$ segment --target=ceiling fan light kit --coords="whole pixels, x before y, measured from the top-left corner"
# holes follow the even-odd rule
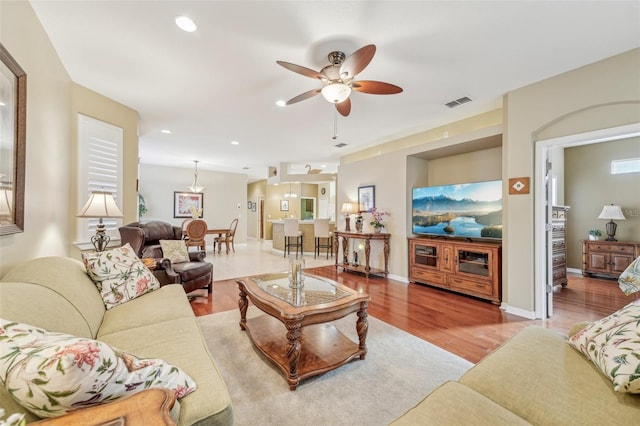
[[[346,84],[338,82],[333,82],[324,86],[321,90],[322,95],[328,102],[336,104],[340,103],[344,101],[350,96],[352,89]]]
[[[359,49],[348,57],[341,51],[334,51],[328,54],[329,65],[324,67],[318,72],[302,66],[282,61],[275,61],[280,65],[289,70],[308,77],[320,80],[323,85],[322,89],[314,89],[303,93],[287,101],[285,105],[290,105],[315,96],[320,92],[324,99],[336,106],[336,110],[343,116],[348,116],[351,109],[350,96],[353,90],[363,93],[374,94],[394,94],[402,92],[402,88],[392,84],[376,81],[354,81],[355,76],[367,67],[376,52],[376,45],[370,44]]]

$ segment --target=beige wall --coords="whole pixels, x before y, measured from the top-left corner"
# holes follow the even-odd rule
[[[602,232],[602,239],[606,238],[605,220],[597,219],[604,205],[613,204],[620,205],[626,217],[625,221],[616,221],[617,229],[615,238],[619,241],[640,241],[640,173],[611,175],[611,159],[640,158],[640,137],[632,138],[575,147],[565,149],[565,184],[566,204],[572,207],[568,212],[567,235],[568,251],[568,267],[582,269],[582,253],[581,240],[588,238],[588,230],[595,228]]]
[[[26,186],[25,191],[25,233],[0,237],[0,277],[17,262],[28,258],[54,255],[79,257],[79,252],[73,243],[75,239],[75,215],[79,206],[77,198],[76,173],[77,112],[79,112],[124,128],[125,148],[123,212],[126,218],[134,216],[136,207],[135,185],[137,150],[137,113],[130,109],[87,89],[72,83],[29,3],[25,1],[0,1],[0,40],[14,57],[27,74]]]
[[[247,200],[257,204],[259,198],[260,197],[265,198],[267,183],[266,179],[256,182],[252,183],[247,186]],[[247,210],[248,221],[247,230],[247,237],[256,239],[259,238],[259,229],[258,216],[260,212],[258,204],[255,212]]]
[[[451,156],[431,160],[427,161],[428,185],[442,185],[463,183],[470,182],[477,182],[501,179],[502,147],[482,150]]]
[[[505,96],[505,130],[503,161],[504,179],[525,176],[534,177],[534,155],[535,141],[640,122],[640,49],[636,49],[511,92]],[[507,248],[503,252],[503,278],[507,286],[507,305],[528,312],[534,312],[534,194],[524,195],[513,195],[506,198],[503,242]]]
[[[1,1],[0,6],[0,41],[25,71],[27,75],[27,107],[25,207],[24,233],[0,236],[0,277],[17,262],[26,258],[50,255],[67,255],[69,250],[69,216],[75,213],[70,210],[69,203],[70,184],[68,171],[73,168],[70,156],[71,138],[71,81],[28,2],[13,2]]]
[[[234,243],[239,244],[245,243],[247,235],[247,176],[243,174],[210,171],[199,168],[198,173],[199,184],[205,187],[203,199],[203,218],[210,228],[227,228],[233,219],[238,218],[239,220]],[[173,218],[174,200],[174,191],[184,192],[188,191],[186,187],[193,182],[194,170],[189,168],[169,167],[139,164],[139,190],[145,200],[148,211],[141,220],[161,220],[180,226],[184,218]],[[207,243],[211,244],[212,237]]]

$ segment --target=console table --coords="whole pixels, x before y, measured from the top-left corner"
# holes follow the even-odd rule
[[[369,233],[342,231],[334,231],[334,251],[336,254],[336,267],[341,266],[345,271],[360,272],[364,273],[367,278],[371,274],[380,274],[388,277],[388,262],[390,247],[389,242],[391,234],[387,233]],[[384,244],[384,269],[370,268],[370,253],[371,249],[370,245],[372,240],[377,241],[382,241]],[[349,263],[349,239],[360,239],[365,241],[365,261],[363,266],[359,261],[356,265],[353,258],[351,263]],[[339,241],[341,236],[342,238],[343,260],[341,264],[339,261]]]

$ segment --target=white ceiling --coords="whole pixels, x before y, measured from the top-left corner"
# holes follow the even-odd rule
[[[294,173],[305,173],[304,164],[334,172],[342,155],[499,107],[506,92],[640,46],[640,1],[212,1],[79,1],[31,0],[32,5],[73,81],[139,111],[140,162],[191,168],[197,158],[201,169],[246,173],[251,180],[267,177],[267,167],[291,162]],[[378,53],[357,79],[378,80],[402,86],[404,93],[384,96],[353,92],[351,116],[337,118],[338,139],[334,141],[334,107],[320,96],[283,108],[274,104],[320,86],[318,82],[278,66],[276,59],[318,70],[328,64],[327,53],[338,49],[349,55],[366,44],[376,44]],[[189,15],[199,27],[196,33],[181,32],[173,22],[177,15]],[[444,104],[466,95],[474,101],[449,110]],[[336,142],[349,144],[343,148],[335,148]],[[161,129],[170,129],[172,134],[162,134]]]

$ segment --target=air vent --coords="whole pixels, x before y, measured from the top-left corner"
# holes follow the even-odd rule
[[[465,103],[471,102],[473,100],[470,98],[465,96],[456,100],[447,103],[444,105],[450,108],[453,108],[457,106],[461,105]]]
[[[334,146],[340,148],[347,146],[347,144],[345,143],[339,143]]]
[[[244,170],[248,170],[251,168],[247,166],[245,166],[241,168]]]

